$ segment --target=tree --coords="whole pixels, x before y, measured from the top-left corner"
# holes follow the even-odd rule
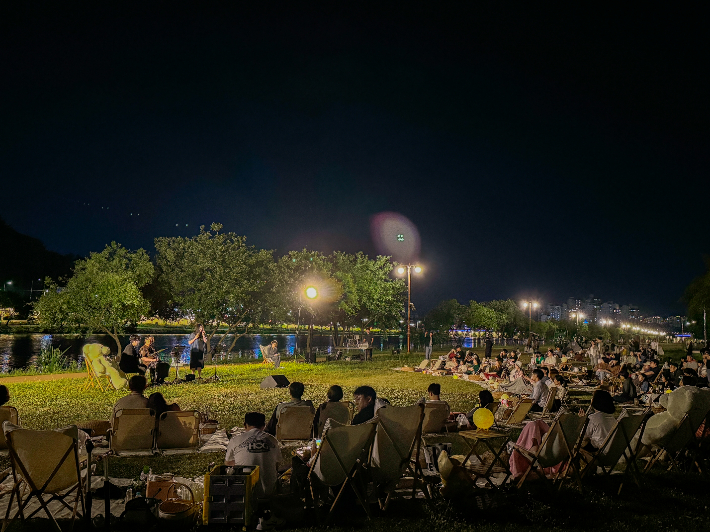
[[[234,338],[225,351],[230,352],[240,337],[247,334],[250,326],[262,321],[269,307],[268,302],[272,297],[274,260],[271,252],[246,245],[246,237],[232,233],[220,233],[222,225],[214,222],[208,231],[202,226],[198,235],[192,238],[176,237],[155,238],[157,254],[158,281],[169,295],[169,306],[176,307],[185,315],[204,325],[207,332],[207,362],[211,361],[212,355],[229,334],[234,333]],[[228,327],[216,343],[212,341],[223,323]]]
[[[304,250],[291,252],[278,261],[279,292],[281,296],[281,312],[278,317],[284,320],[305,308],[316,324],[332,326],[334,346],[341,345],[340,329],[366,324],[382,328],[390,327],[397,323],[401,315],[403,304],[404,282],[398,279],[391,279],[390,274],[393,267],[389,257],[379,256],[373,260],[363,253],[351,254],[335,252],[327,256],[318,252]],[[318,297],[311,301],[304,296],[305,289],[311,285],[318,289]]]
[[[687,304],[687,314],[692,325],[687,327],[698,336],[704,336],[703,319],[704,313],[710,310],[710,257],[705,257],[706,268],[706,272],[702,275],[694,279],[686,289],[682,300]]]
[[[517,330],[524,328],[526,324],[525,317],[515,301],[509,299],[507,300],[493,300],[486,303],[485,306],[495,311],[498,315],[497,332],[513,336]]]
[[[123,349],[118,335],[123,333],[128,325],[137,323],[148,311],[150,307],[148,302],[141,293],[141,288],[148,284],[154,274],[154,268],[146,252],[142,249],[131,251],[112,241],[101,253],[91,253],[89,257],[77,262],[72,275],[63,287],[48,278],[46,282],[46,293],[33,305],[39,321],[44,326],[61,328],[68,324],[87,328],[89,334],[98,330],[109,335],[115,341],[119,354]]]
[[[425,327],[429,330],[433,330],[442,332],[447,331],[460,325],[464,314],[464,307],[455,299],[443,301],[427,313],[424,319]]]
[[[464,307],[463,312],[463,317],[466,324],[472,329],[482,329],[486,331],[498,331],[503,323],[503,317],[494,309],[473,300],[469,302],[468,307]]]

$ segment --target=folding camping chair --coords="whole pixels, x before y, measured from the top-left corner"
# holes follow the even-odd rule
[[[20,428],[8,422],[4,422],[3,429],[9,448],[14,483],[2,530],[5,531],[19,515],[23,521],[32,517],[43,509],[59,532],[62,531],[48,505],[53,501],[58,501],[67,509],[72,511],[72,527],[79,508],[84,512],[84,501],[78,450],[78,428],[72,425],[61,429],[45,431],[38,431]],[[39,507],[25,517],[25,511],[33,498],[37,499]],[[14,498],[17,498],[18,510],[12,518],[8,520]],[[74,493],[73,508],[66,500]],[[50,495],[49,499],[45,500],[44,495]]]
[[[6,420],[7,421],[14,425],[19,425],[19,417],[18,412],[16,408],[12,406],[0,406],[0,428],[3,424]],[[8,449],[8,445],[3,431],[0,429],[0,450],[4,450]]]
[[[332,419],[343,425],[349,424],[352,418],[352,411],[348,402],[326,402],[320,413],[318,427],[315,426],[317,438],[321,435],[328,419]]]
[[[450,414],[450,406],[444,401],[429,401],[424,404],[424,419],[422,425],[422,434],[433,433],[438,433],[443,430]]]
[[[515,407],[507,419],[498,424],[499,427],[506,428],[520,427],[534,404],[532,399],[527,398],[525,399],[521,399],[519,403]]]
[[[82,392],[90,388],[97,388],[102,391],[115,388],[111,382],[109,375],[106,374],[102,375],[98,375],[94,369],[91,360],[87,357],[84,358],[87,371],[87,380],[82,389]],[[106,381],[103,384],[102,381]]]
[[[675,470],[679,471],[679,460],[682,454],[695,438],[696,432],[699,426],[693,427],[689,415],[686,413],[681,419],[676,428],[665,443],[659,444],[652,454],[648,463],[644,469],[644,473],[649,471],[661,458],[667,457],[670,463],[667,471]]]
[[[341,424],[332,418],[323,436],[321,445],[314,458],[308,474],[311,495],[318,511],[316,492],[322,486],[334,487],[341,486],[329,508],[326,523],[333,513],[347,484],[351,486],[369,518],[370,514],[365,491],[354,478],[362,463],[366,460],[373,442],[377,425],[373,423],[365,423],[353,426]]]
[[[283,408],[280,412],[276,428],[276,438],[279,441],[294,440],[310,440],[312,436],[313,419],[315,413],[313,407],[309,406],[289,406]]]
[[[622,412],[599,449],[592,455],[590,460],[585,460],[585,450],[578,454],[579,460],[588,462],[580,474],[581,481],[589,476],[597,474],[600,468],[604,476],[609,476],[620,461],[623,456],[626,462],[624,474],[630,474],[637,485],[639,484],[637,476],[640,472],[636,463],[636,459],[639,452],[645,424],[650,408],[640,412],[633,413],[627,410]],[[636,445],[631,445],[637,431],[639,434]],[[623,485],[622,480],[617,495],[621,492]],[[582,490],[582,484],[578,483],[580,490]]]
[[[168,411],[161,414],[158,421],[156,440],[156,446],[159,451],[172,450],[181,450],[189,452],[196,452],[200,444],[199,431],[200,413],[196,411]]]
[[[155,448],[156,426],[156,419],[154,410],[146,409],[123,409],[115,412],[112,422],[112,427],[109,433],[109,443],[111,452],[116,455],[127,454],[153,454]]]
[[[563,478],[570,467],[575,470],[575,475],[579,478],[579,473],[576,467],[575,459],[581,445],[581,440],[589,420],[586,415],[582,416],[572,413],[561,413],[552,423],[549,429],[545,434],[536,452],[514,446],[515,450],[523,455],[531,463],[518,482],[517,486],[519,490],[536,466],[540,471],[539,478],[548,479],[543,470],[561,464],[560,468],[551,480],[553,488],[559,478]]]
[[[552,409],[554,404],[555,396],[555,390],[549,390],[548,398],[541,412],[529,412],[528,417],[534,420],[539,419],[550,419],[556,416],[552,413]]]
[[[424,418],[424,404],[417,404],[409,407],[389,407],[379,409],[375,418],[377,426],[370,462],[373,479],[378,487],[387,494],[384,502],[380,501],[381,509],[386,510],[399,481],[406,474],[413,476],[412,493],[413,500],[422,477],[422,471],[419,462],[421,443],[422,425]],[[429,495],[426,489],[419,488],[428,500]]]

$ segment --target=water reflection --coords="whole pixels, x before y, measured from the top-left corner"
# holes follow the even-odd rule
[[[4,373],[32,365],[43,348],[51,347],[60,349],[69,358],[78,362],[80,369],[83,362],[82,347],[88,343],[99,343],[109,347],[113,356],[117,353],[118,348],[114,340],[109,335],[93,335],[89,336],[36,334],[16,335],[0,334],[0,371]],[[285,334],[263,335],[244,335],[237,339],[235,346],[230,354],[217,353],[215,357],[219,360],[256,359],[261,358],[261,345],[265,345],[273,339],[277,339],[279,351],[291,355],[297,350],[306,350],[307,334]],[[189,362],[189,334],[151,334],[155,339],[155,346],[162,356],[168,358],[174,347],[179,346],[182,362]],[[375,349],[403,348],[403,336],[375,336],[374,341]],[[329,352],[332,348],[332,337],[328,335],[313,334],[313,349],[322,352]],[[234,340],[234,335],[228,335],[222,342],[223,350],[227,349]],[[124,334],[120,339],[123,346],[127,345],[129,336]]]

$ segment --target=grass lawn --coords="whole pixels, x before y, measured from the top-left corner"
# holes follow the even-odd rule
[[[391,511],[368,524],[357,515],[339,522],[342,529],[363,528],[383,531],[397,528],[408,531],[437,532],[474,529],[495,531],[544,530],[709,530],[707,523],[709,482],[696,475],[672,475],[655,472],[644,477],[641,489],[629,482],[620,497],[615,496],[617,483],[599,483],[583,495],[571,489],[556,493],[540,490],[506,493],[492,510],[479,510],[473,500],[458,505],[438,503],[429,509],[413,508],[405,501],[393,504]],[[429,382],[436,381],[442,383],[442,395],[454,410],[466,410],[474,406],[479,388],[475,384],[450,378],[394,371],[390,368],[403,364],[416,365],[423,359],[422,354],[400,357],[380,354],[371,362],[334,362],[311,365],[288,363],[279,370],[292,381],[302,381],[306,386],[305,397],[317,404],[324,401],[327,388],[333,384],[341,384],[348,399],[356,387],[365,384],[373,386],[380,396],[388,398],[395,406],[409,405],[424,395]],[[245,411],[258,410],[269,415],[276,404],[288,398],[287,389],[261,390],[258,383],[273,371],[259,364],[218,365],[219,382],[206,384],[190,383],[156,388],[171,402],[176,402],[184,409],[209,410],[227,428],[242,424]],[[126,391],[101,392],[94,390],[83,391],[84,379],[63,379],[54,381],[17,383],[9,385],[12,398],[10,403],[18,408],[22,425],[29,428],[48,429],[92,419],[109,419],[114,402]],[[144,458],[115,458],[111,460],[111,476],[137,477],[144,465],[149,464],[156,473],[170,472],[190,477],[205,473],[210,462],[220,462],[224,456],[217,454]],[[667,349],[666,355],[677,359],[683,346]],[[0,458],[0,467],[9,467],[9,459]],[[205,375],[210,376],[214,370],[210,366]]]

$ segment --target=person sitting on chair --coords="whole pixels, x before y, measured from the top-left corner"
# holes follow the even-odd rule
[[[148,408],[148,399],[143,394],[147,384],[146,378],[141,375],[134,375],[129,380],[128,385],[130,392],[129,394],[119,399],[115,404],[113,410],[114,414],[120,410],[125,409],[135,409]]]
[[[533,412],[542,412],[547,403],[550,391],[547,385],[543,380],[544,374],[541,369],[534,369],[530,379],[533,384],[533,391],[530,397],[534,401],[531,410]]]
[[[270,359],[274,365],[274,369],[278,369],[280,366],[280,356],[278,353],[278,342],[274,339],[269,345],[265,347],[263,355],[265,359],[266,358]]]
[[[313,425],[314,437],[319,437],[319,435],[315,434],[318,430],[320,419],[321,412],[323,411],[328,403],[336,402],[340,402],[342,399],[344,394],[341,386],[337,385],[332,385],[328,390],[326,395],[327,401],[320,404],[316,411],[313,421]]]
[[[355,425],[363,423],[372,419],[375,414],[375,408],[377,400],[377,396],[375,390],[369,386],[359,386],[353,393],[353,399],[358,412],[353,418],[350,425]]]
[[[277,469],[278,463],[281,458],[281,453],[278,441],[264,430],[265,424],[265,414],[258,412],[247,412],[244,419],[244,432],[233,435],[229,442],[226,450],[225,461],[225,466],[259,466],[258,495],[269,497],[275,493],[277,486],[278,474]]]
[[[155,412],[156,418],[159,418],[162,413],[169,411],[181,411],[181,409],[177,403],[168,404],[164,397],[161,393],[157,392],[150,395],[147,402],[147,407],[151,409]]]
[[[267,433],[274,435],[276,434],[276,426],[281,412],[285,407],[298,406],[309,406],[313,409],[313,403],[309,400],[301,400],[305,389],[303,383],[299,382],[292,382],[289,386],[289,391],[291,400],[289,401],[279,403],[275,408],[271,417],[265,429]]]
[[[125,373],[137,373],[144,375],[147,369],[145,365],[141,364],[138,350],[138,346],[140,342],[140,337],[137,335],[131,335],[129,343],[124,349],[119,362],[119,368]]]
[[[637,396],[636,388],[630,378],[627,370],[623,370],[618,374],[622,381],[622,392],[614,396],[613,397],[614,402],[619,402],[621,403],[633,401]]]
[[[586,451],[592,453],[596,452],[603,444],[616,422],[614,417],[615,407],[611,394],[605,390],[596,390],[592,396],[591,405],[595,412],[588,417],[589,421],[583,439],[583,444],[582,448]],[[585,413],[581,408],[579,413],[582,417]]]

